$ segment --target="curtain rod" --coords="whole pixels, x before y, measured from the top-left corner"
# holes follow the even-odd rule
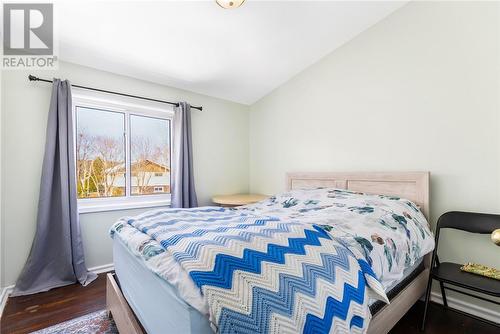
[[[123,96],[150,101],[169,104],[177,107],[179,104],[175,102],[173,102],[162,100],[155,99],[141,96],[134,95],[122,93],[106,90],[90,87],[78,85],[71,84],[72,87],[95,91],[105,93]],[[51,80],[39,78],[33,75],[28,75],[29,82],[30,81],[39,81],[51,83],[54,81],[52,80]],[[191,106],[192,109],[196,109],[202,111],[202,106]]]

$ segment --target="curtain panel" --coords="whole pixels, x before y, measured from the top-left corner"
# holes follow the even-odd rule
[[[47,125],[45,151],[43,164],[38,208],[36,232],[28,259],[16,283],[12,296],[26,295],[49,290],[56,287],[72,284],[77,281],[86,286],[98,276],[88,271],[85,262],[78,215],[75,162],[73,121],[71,87],[70,82],[54,79]]]
[[[173,155],[172,164],[173,162],[173,174],[171,198],[171,206],[174,208],[186,208],[197,207],[198,205],[194,182],[193,160],[192,143],[191,118],[191,108],[189,104],[185,102],[180,102],[178,107],[175,109],[174,124],[174,132]]]

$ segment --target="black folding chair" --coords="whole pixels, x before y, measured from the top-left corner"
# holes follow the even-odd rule
[[[460,271],[461,264],[446,262],[440,262],[437,254],[440,231],[444,228],[456,229],[472,233],[489,234],[500,227],[500,215],[453,211],[443,214],[438,220],[435,236],[435,249],[433,253],[429,278],[425,299],[425,305],[423,318],[420,330],[425,331],[425,325],[433,279],[439,281],[444,307],[448,308],[445,289],[450,290],[499,305],[500,302],[474,294],[459,290],[451,286],[463,288],[483,294],[495,297],[500,297],[500,281],[495,279],[489,278],[466,272]],[[500,323],[490,321],[453,309],[455,311],[491,324],[500,327]]]

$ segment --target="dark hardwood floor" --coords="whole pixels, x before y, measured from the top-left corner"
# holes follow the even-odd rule
[[[5,307],[0,322],[0,330],[1,334],[14,333],[18,334],[23,333],[29,333],[44,328],[102,309],[106,308],[105,296],[106,278],[106,274],[100,274],[96,280],[85,287],[78,284],[71,285],[51,290],[47,292],[26,296],[9,298]]]
[[[48,292],[27,296],[18,297],[9,299],[3,313],[0,328],[2,334],[14,334],[27,333],[87,314],[105,308],[105,274],[101,274],[96,281],[85,287],[76,284],[52,290]],[[475,334],[482,333],[487,334],[500,333],[498,328],[450,310],[446,310],[440,305],[431,303],[425,334],[453,334],[468,333]],[[392,334],[407,334],[420,333],[419,326],[423,310],[423,303],[419,301],[391,331]]]
[[[424,306],[424,302],[417,302],[408,312],[396,325],[390,333],[393,334],[414,334],[418,333],[435,334],[500,334],[500,328],[453,311],[449,309],[446,311],[442,305],[434,303],[430,303],[427,320],[426,331],[421,333],[419,329],[423,313]]]

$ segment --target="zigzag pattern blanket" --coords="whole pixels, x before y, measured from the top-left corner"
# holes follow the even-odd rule
[[[135,253],[143,258],[149,268],[178,288],[181,296],[190,304],[209,317],[216,331],[222,333],[362,333],[366,331],[371,317],[368,305],[370,296],[387,302],[384,288],[366,257],[345,238],[339,236],[315,214],[303,215],[298,219],[295,215],[275,214],[271,215],[263,209],[256,210],[255,206],[236,210],[211,207],[192,209],[168,209],[149,212],[134,218],[123,218],[112,227],[112,235],[118,235]]]

